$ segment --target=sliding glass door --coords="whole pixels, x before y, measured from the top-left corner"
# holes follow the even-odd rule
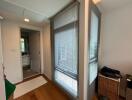
[[[66,8],[61,12],[56,15],[52,20],[52,28],[53,44],[54,50],[53,48],[54,60],[54,69],[53,71],[54,73],[53,78],[54,76],[54,81],[58,84],[64,89],[71,94],[76,97],[78,94],[78,14],[78,3],[74,3]]]

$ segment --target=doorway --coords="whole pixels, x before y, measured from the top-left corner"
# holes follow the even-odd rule
[[[21,35],[20,41],[21,53],[21,57],[23,76],[24,79],[29,78],[33,76],[37,75],[41,73],[41,65],[40,50],[40,32],[38,31],[27,29],[23,28],[22,27],[20,31]]]

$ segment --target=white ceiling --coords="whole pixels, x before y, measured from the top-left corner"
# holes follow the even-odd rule
[[[125,6],[129,5],[127,4],[132,4],[132,0],[101,0],[101,1],[98,5],[98,6],[102,13],[103,12],[107,12],[112,10],[115,9]]]
[[[54,15],[59,11],[65,6],[73,0],[0,0],[0,16],[2,16],[6,19],[11,19],[23,22],[24,18],[25,17],[30,19],[30,23],[33,24],[41,25],[46,21],[52,16]],[[102,0],[98,5],[98,6],[102,13],[103,12],[107,12],[112,10],[123,6],[127,6],[127,4],[132,4],[132,0]],[[23,13],[24,10],[24,15]]]
[[[72,1],[73,0],[0,0],[0,15],[4,17],[6,19],[11,19],[19,21],[23,21],[24,17],[28,18],[30,19],[30,23],[34,24],[41,25],[51,17],[54,15],[64,7]],[[24,15],[23,13],[24,11]]]

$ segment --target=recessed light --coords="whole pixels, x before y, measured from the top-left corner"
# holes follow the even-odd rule
[[[101,0],[93,0],[94,4],[97,4],[101,2]]]
[[[24,19],[25,22],[29,22],[30,20],[27,18]]]

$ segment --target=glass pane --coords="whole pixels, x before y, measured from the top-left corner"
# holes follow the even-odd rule
[[[92,10],[91,17],[91,26],[90,39],[90,59],[92,59],[97,56],[97,51],[98,37],[98,25],[99,23],[98,16],[96,16],[96,15]]]
[[[97,76],[98,67],[97,60],[98,54],[97,56],[98,52],[98,29],[99,21],[98,17],[95,13],[95,12],[92,11],[91,14],[91,25],[90,40],[90,58],[89,71],[90,69],[89,76],[89,82],[90,84],[94,81]]]
[[[76,75],[77,75],[77,47],[78,49],[77,44],[77,35],[76,30],[73,26],[73,28],[63,31],[56,33],[55,34],[55,66],[56,68],[60,68],[62,70],[70,74],[70,73]]]
[[[68,92],[71,92],[69,93],[74,95],[72,96],[77,96],[78,92],[77,91],[78,87],[77,83],[78,83],[77,77],[78,71],[78,27],[77,23],[78,19],[78,6],[79,5],[75,4],[71,6],[70,6],[66,9],[54,17],[53,22],[54,42],[54,46],[55,64],[54,77],[56,82],[61,86]]]
[[[55,78],[56,82],[57,82],[64,87],[66,87],[64,88],[75,96],[77,96],[77,80],[73,79],[70,77],[58,71],[55,71]],[[65,81],[64,82],[64,80],[65,80]]]
[[[24,38],[21,38],[21,52],[25,52],[25,43]]]
[[[91,63],[89,65],[90,67],[89,71],[90,69],[90,74],[89,83],[92,84],[92,83],[95,79],[97,76],[97,72],[98,68],[97,70],[98,63],[96,62]]]

